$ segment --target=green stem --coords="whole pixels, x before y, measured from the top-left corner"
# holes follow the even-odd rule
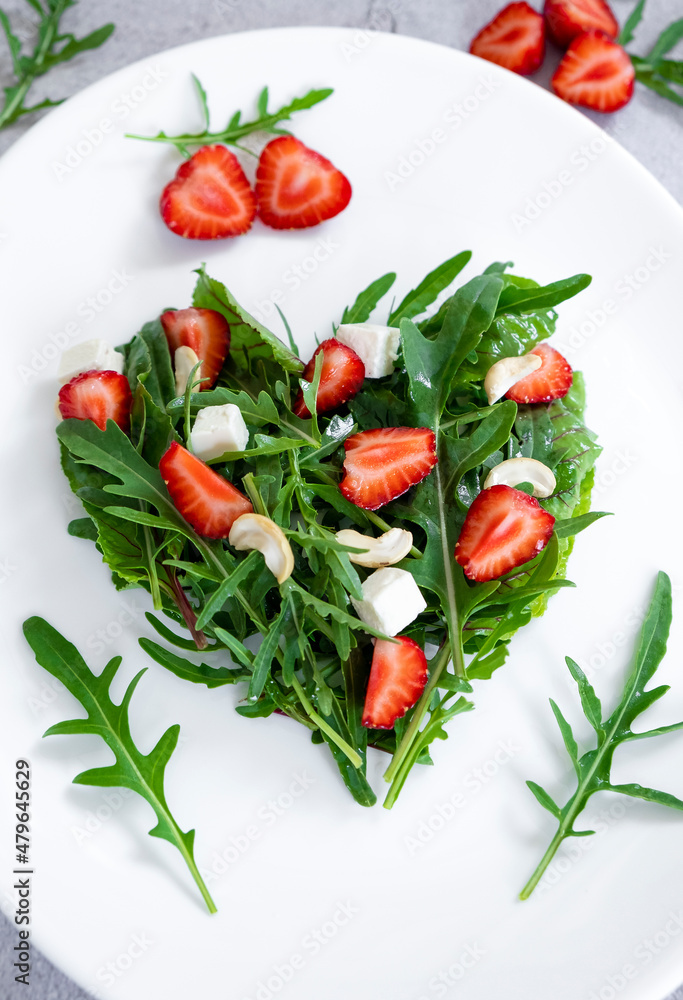
[[[558,829],[542,859],[520,894],[520,899],[525,900],[529,897],[540,880],[562,841],[567,837],[572,835],[573,823],[584,807],[591,792],[591,783],[596,772],[600,767],[604,758],[615,750],[612,742],[619,729],[631,699],[625,695],[621,709],[616,715],[609,732],[605,732],[603,738],[598,747],[590,768],[579,780],[577,789],[568,804],[567,812],[561,818]],[[627,695],[636,683],[635,675],[631,675],[626,689]]]
[[[193,858],[187,850],[181,837],[180,842],[180,850],[193,877],[196,884],[200,891],[210,913],[213,914],[217,912],[217,908],[201,875]]]
[[[446,640],[433,666],[429,680],[415,709],[410,722],[397,749],[394,754],[391,762],[384,775],[385,781],[392,782],[401,766],[418,734],[420,726],[427,711],[434,690],[443,671],[446,667],[451,656],[450,643]]]
[[[30,68],[19,82],[18,88],[12,99],[5,106],[0,113],[0,129],[13,121],[23,106],[23,102],[35,79],[44,72],[43,62],[55,42],[61,17],[69,4],[69,0],[58,0],[57,4],[43,23],[47,26],[42,39],[30,60]]]
[[[519,895],[520,900],[524,900],[528,899],[534,890],[558,849],[565,835],[560,827],[545,853],[541,861],[531,877]]]
[[[296,676],[293,676],[292,684],[306,712],[311,719],[330,739],[347,757],[353,766],[358,769],[362,767],[362,759],[358,753],[333,729],[326,722],[315,710],[306,695]]]

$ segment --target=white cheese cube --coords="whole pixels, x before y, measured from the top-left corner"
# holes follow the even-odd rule
[[[98,371],[113,370],[122,375],[124,364],[124,358],[122,354],[115,350],[108,341],[100,339],[92,339],[78,344],[62,353],[58,370],[58,377],[61,383],[65,384],[77,375],[85,372],[94,370]]]
[[[385,567],[377,570],[368,577],[362,585],[363,601],[351,600],[359,618],[366,624],[390,637],[396,636],[416,618],[427,606],[418,586],[410,572],[394,567]]]
[[[398,355],[400,333],[398,328],[363,323],[359,324],[341,324],[335,335],[338,340],[353,350],[361,359],[365,366],[365,374],[367,378],[380,378],[392,374]]]
[[[250,436],[239,407],[234,404],[225,404],[217,406],[208,406],[198,411],[191,433],[191,445],[196,456],[204,461],[217,458],[228,452],[237,452],[245,450]]]

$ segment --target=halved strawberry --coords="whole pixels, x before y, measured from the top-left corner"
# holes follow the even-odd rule
[[[94,370],[78,374],[59,390],[59,409],[63,418],[92,419],[101,430],[105,430],[107,420],[114,420],[122,430],[128,432],[130,428],[130,414],[132,403],[132,396],[128,379],[120,373],[110,370]]]
[[[398,643],[378,639],[375,644],[361,725],[370,728],[391,729],[396,721],[405,715],[406,711],[416,703],[426,685],[428,677],[427,662],[424,652],[414,640],[405,636],[397,636]]]
[[[204,146],[178,168],[174,179],[163,189],[160,201],[160,209],[163,220],[170,230],[184,238],[204,240],[237,236],[249,230],[256,215],[256,198],[235,155],[223,146]]]
[[[182,310],[170,310],[162,314],[160,318],[172,355],[179,346],[190,347],[202,362],[201,377],[208,380],[201,383],[201,389],[208,389],[213,386],[221,370],[230,346],[230,328],[222,314],[214,310],[190,307]]]
[[[556,350],[546,343],[541,343],[529,353],[542,357],[542,364],[540,368],[515,383],[506,394],[506,398],[521,404],[548,402],[565,396],[573,384],[573,369],[562,355]]]
[[[613,13],[605,0],[545,0],[544,13],[547,30],[553,40],[562,48],[566,48],[579,35],[590,30],[599,30],[612,39],[616,39],[619,33],[619,25]]]
[[[516,2],[510,4],[500,11],[491,22],[484,26],[471,43],[470,48],[471,53],[519,74],[527,75],[536,71],[542,63],[545,50],[545,27],[543,17],[525,2]]]
[[[601,112],[613,112],[625,106],[633,95],[635,76],[634,66],[625,50],[601,32],[590,31],[576,37],[570,45],[551,80],[551,85],[555,93],[565,101]]]
[[[243,514],[254,511],[251,502],[228,481],[183,447],[174,441],[162,457],[159,468],[175,506],[189,524],[201,535],[211,538],[226,538],[235,520]]]
[[[555,518],[541,507],[536,499],[507,485],[496,485],[481,491],[470,507],[455,547],[455,559],[469,579],[480,581],[490,581],[529,561],[543,549],[552,535]]]
[[[435,434],[430,428],[390,427],[369,430],[352,435],[345,442],[344,477],[340,483],[340,488],[344,496],[356,505],[369,510],[375,510],[404,493],[425,478],[437,463]]]
[[[365,365],[359,356],[349,347],[334,338],[330,338],[319,345],[304,370],[301,377],[309,382],[313,380],[317,355],[323,351],[323,360],[320,381],[316,398],[317,413],[326,413],[334,410],[357,394],[361,387],[365,377]],[[311,415],[304,401],[303,393],[300,389],[292,409],[298,417],[307,418]]]
[[[256,175],[256,192],[259,216],[266,225],[276,229],[297,229],[311,227],[337,215],[347,206],[352,194],[350,182],[331,162],[292,136],[282,136],[270,141],[262,151]]]

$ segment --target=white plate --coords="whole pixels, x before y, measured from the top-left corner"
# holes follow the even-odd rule
[[[227,36],[179,48],[108,77],[51,114],[14,147],[0,163],[3,358],[2,625],[4,642],[1,737],[6,784],[17,756],[33,762],[34,943],[86,989],[124,1000],[163,998],[377,997],[535,1000],[660,999],[683,979],[681,817],[665,808],[598,795],[589,810],[601,833],[560,854],[545,885],[524,905],[515,898],[552,836],[553,824],[524,786],[531,777],[560,795],[572,782],[546,699],[557,698],[585,741],[589,735],[562,661],[568,653],[592,670],[597,689],[610,703],[623,677],[638,618],[660,566],[680,580],[680,268],[683,215],[644,170],[583,117],[533,85],[463,54],[422,41],[336,29],[291,29]],[[186,306],[199,261],[266,320],[274,292],[300,340],[309,348],[365,283],[389,269],[398,271],[400,295],[443,259],[466,247],[475,250],[468,276],[494,260],[513,259],[518,272],[546,282],[582,270],[596,275],[591,289],[562,308],[557,342],[589,377],[590,421],[604,444],[595,505],[617,513],[578,539],[570,574],[579,586],[554,598],[547,616],[516,637],[509,665],[476,693],[477,711],[453,722],[449,741],[435,748],[436,767],[415,770],[393,812],[361,809],[349,798],[327,753],[285,718],[249,721],[234,714],[237,690],[195,690],[148,661],[135,642],[146,633],[144,594],[116,594],[93,547],[65,534],[75,508],[59,469],[53,426],[57,342],[103,335],[121,343],[166,305]],[[173,149],[125,140],[123,131],[184,130],[199,123],[189,72],[198,71],[210,95],[215,126],[239,106],[249,113],[264,82],[275,104],[318,85],[336,88],[330,101],[295,118],[294,132],[349,174],[355,193],[348,211],[318,229],[287,235],[256,226],[246,238],[206,245],[178,240],[163,227],[155,210],[159,192],[179,162]],[[150,666],[132,704],[134,733],[147,748],[170,723],[181,722],[183,740],[168,770],[168,798],[182,825],[197,827],[197,858],[220,908],[209,918],[177,853],[146,835],[152,816],[144,803],[69,783],[76,771],[109,758],[91,738],[39,738],[49,724],[77,713],[72,698],[36,666],[19,630],[28,615],[45,615],[82,650],[96,670],[116,651],[125,657],[116,693],[141,666]],[[626,749],[617,757],[616,780],[642,781],[683,796],[683,738],[675,735]],[[661,679],[674,681],[673,692],[650,713],[653,725],[683,718],[680,612]],[[4,909],[13,902],[8,854],[13,816],[2,806]],[[385,759],[374,755],[369,770],[379,793]]]

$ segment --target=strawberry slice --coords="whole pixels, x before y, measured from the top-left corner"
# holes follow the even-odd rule
[[[345,442],[344,477],[340,483],[340,490],[346,498],[358,506],[370,510],[375,510],[404,493],[425,478],[437,463],[435,434],[430,428],[390,427],[369,430],[352,435]]]
[[[405,715],[406,711],[416,703],[426,685],[428,677],[427,662],[424,652],[414,640],[406,636],[397,636],[398,643],[378,639],[375,644],[361,725],[369,728],[391,729],[396,721]]]
[[[192,307],[180,310],[170,310],[162,314],[160,318],[172,355],[179,346],[190,347],[202,362],[201,377],[208,380],[201,383],[201,389],[208,389],[213,386],[221,370],[230,346],[230,328],[223,315],[215,310]]]
[[[168,228],[181,237],[200,240],[219,239],[240,235],[248,231],[256,215],[256,198],[235,155],[223,146],[204,146],[178,168],[174,179],[163,189],[160,201],[161,215]]]
[[[600,30],[611,39],[616,39],[619,33],[619,25],[611,9],[604,0],[546,0],[544,7],[544,14],[547,30],[552,39],[562,48],[566,48],[579,35],[590,30]]]
[[[471,53],[519,74],[526,75],[533,73],[539,68],[543,60],[545,49],[545,27],[543,17],[525,2],[516,2],[510,4],[500,11],[491,22],[484,26],[471,43],[470,48]]]
[[[110,370],[92,370],[77,375],[60,389],[58,400],[59,410],[63,418],[92,419],[101,430],[105,430],[107,421],[114,420],[123,431],[127,432],[130,428],[130,414],[132,403],[132,396],[128,379],[120,373]]]
[[[365,377],[365,365],[359,356],[349,347],[334,338],[321,342],[306,366],[301,377],[307,381],[313,381],[316,359],[319,353],[323,352],[323,360],[320,381],[316,398],[317,413],[326,413],[334,410],[357,394],[361,387]],[[303,393],[300,389],[292,410],[299,417],[306,418],[311,416],[303,397]]]
[[[481,582],[495,579],[530,560],[544,548],[552,535],[555,518],[541,507],[536,499],[507,485],[496,485],[481,491],[470,507],[455,547],[455,561],[462,567],[467,578]]]
[[[577,37],[570,45],[551,80],[551,85],[555,93],[565,101],[601,112],[613,112],[625,106],[633,95],[635,75],[633,64],[624,49],[601,32],[589,31]]]
[[[519,404],[526,404],[548,402],[565,396],[573,384],[573,369],[559,352],[546,343],[541,343],[529,353],[542,357],[542,364],[540,368],[515,383],[506,394],[506,398],[510,399]]]
[[[159,467],[174,505],[186,520],[200,535],[211,538],[227,538],[235,520],[244,513],[254,512],[251,502],[227,480],[174,440],[162,457]]]
[[[263,149],[257,170],[255,186],[259,216],[266,225],[276,229],[297,229],[311,227],[337,215],[347,206],[352,194],[350,182],[331,162],[292,136],[282,136],[273,140]]]

